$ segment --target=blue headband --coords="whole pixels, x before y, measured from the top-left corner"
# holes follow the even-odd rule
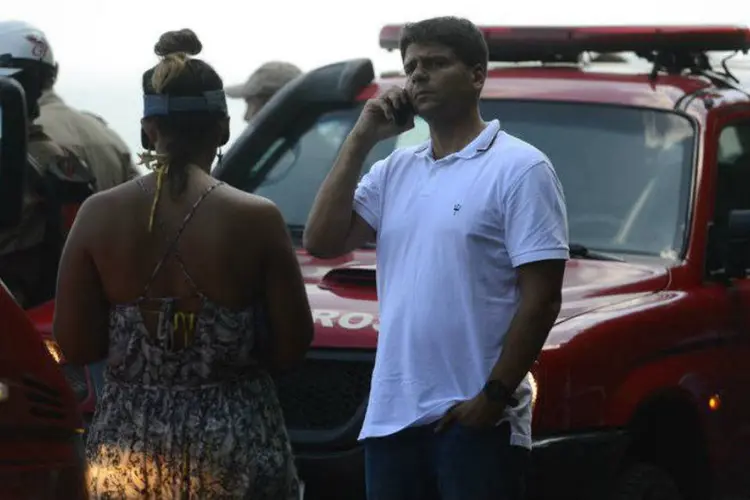
[[[174,112],[186,112],[197,111],[216,112],[227,114],[226,96],[223,90],[205,91],[202,96],[170,96],[163,94],[144,94],[144,108],[143,117],[160,116],[168,115]]]

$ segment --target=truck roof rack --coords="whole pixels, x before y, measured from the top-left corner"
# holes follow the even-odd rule
[[[719,25],[715,26],[589,26],[569,27],[521,26],[517,27],[499,26],[479,26],[485,37],[489,50],[489,61],[494,62],[520,62],[577,63],[585,53],[606,53],[633,52],[658,66],[656,70],[673,73],[703,65],[703,59],[696,61],[696,55],[708,52],[747,52],[750,47],[750,29],[744,26]],[[399,49],[399,42],[403,25],[386,25],[380,31],[380,47],[387,50]]]
[[[750,97],[750,93],[739,85],[739,81],[730,71],[726,63],[729,58],[740,52],[746,54],[750,48],[750,27],[736,25],[678,25],[670,26],[569,26],[556,27],[544,26],[478,26],[487,41],[490,62],[502,62],[513,63],[528,62],[581,64],[585,54],[622,53],[631,52],[653,64],[649,76],[654,82],[660,73],[677,74],[687,73],[707,78],[716,86],[738,90]],[[403,25],[385,25],[380,31],[380,47],[389,51],[398,49]],[[731,52],[721,63],[723,71],[718,72],[712,67],[708,52]]]

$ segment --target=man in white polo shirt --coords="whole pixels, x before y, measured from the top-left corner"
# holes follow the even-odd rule
[[[482,33],[468,20],[444,17],[407,25],[402,32],[400,49],[407,78],[406,89],[390,88],[383,96],[368,101],[317,196],[307,224],[305,246],[313,255],[332,259],[374,240],[377,244],[377,281],[380,310],[380,333],[370,396],[361,436],[365,451],[368,500],[486,500],[514,500],[522,498],[531,442],[531,388],[527,376],[559,312],[563,274],[568,254],[566,210],[562,190],[551,163],[540,150],[502,131],[499,121],[484,122],[477,107],[487,71],[488,51]],[[420,146],[398,149],[374,166],[356,185],[367,152],[379,141],[414,127],[409,105],[430,125],[430,141]]]

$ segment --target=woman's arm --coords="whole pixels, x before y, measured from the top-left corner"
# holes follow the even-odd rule
[[[270,331],[265,351],[270,358],[262,361],[274,370],[283,371],[292,367],[303,360],[313,338],[314,329],[312,316],[300,268],[284,219],[276,206],[269,202],[262,207],[262,216],[266,246],[264,250],[265,295]]]
[[[59,267],[53,328],[53,333],[68,363],[83,365],[105,358],[108,351],[108,330],[109,304],[104,293],[100,277],[91,255],[89,244],[96,236],[96,218],[100,213],[101,200],[99,196],[91,196],[81,207],[65,243]]]

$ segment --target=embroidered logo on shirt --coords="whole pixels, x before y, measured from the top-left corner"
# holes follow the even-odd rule
[[[453,209],[453,215],[455,216],[460,210],[462,206],[461,204],[457,203],[458,204],[454,204]]]

